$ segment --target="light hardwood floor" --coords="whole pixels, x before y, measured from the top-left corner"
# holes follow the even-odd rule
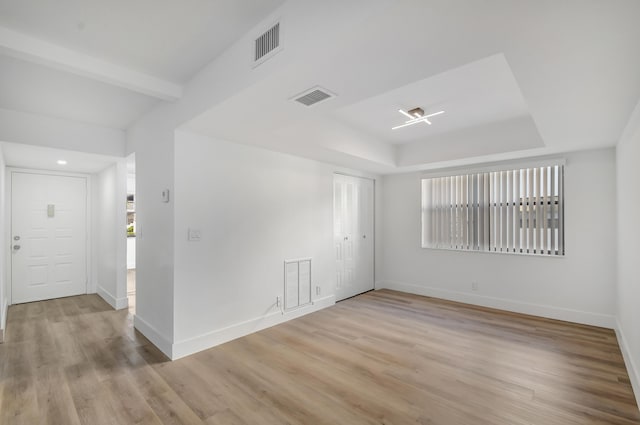
[[[0,347],[0,424],[207,424],[332,424],[466,424],[543,425],[566,424],[640,424],[640,417],[613,331],[525,316],[384,290],[368,293],[332,307],[171,363],[141,335],[132,330],[132,316],[126,311],[115,312],[95,294],[13,306],[9,310],[7,340]]]

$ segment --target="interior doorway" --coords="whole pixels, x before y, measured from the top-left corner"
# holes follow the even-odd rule
[[[135,154],[131,154],[127,159],[127,215],[127,294],[129,309],[132,314],[135,314],[136,288],[136,201],[135,195],[136,191],[135,158]]]
[[[334,241],[336,257],[336,300],[342,300],[374,289],[374,181],[370,179],[343,175],[334,173]]]

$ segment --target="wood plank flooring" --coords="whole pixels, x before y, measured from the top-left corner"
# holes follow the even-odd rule
[[[201,425],[340,424],[498,424],[502,425],[619,424],[640,424],[640,417],[616,338],[611,330],[525,316],[384,290],[367,293],[332,307],[171,363],[132,327],[132,316],[126,311],[115,312],[95,294],[13,306],[9,310],[6,342],[0,345],[0,424],[72,424],[197,424]]]

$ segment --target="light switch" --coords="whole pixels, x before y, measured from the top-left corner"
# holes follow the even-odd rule
[[[201,231],[197,229],[193,229],[189,228],[188,231],[188,241],[200,241],[201,239]]]
[[[167,203],[168,203],[170,198],[169,189],[164,189],[162,192],[162,202]]]
[[[55,205],[53,204],[48,204],[47,207],[47,216],[50,217],[54,217],[55,215]]]

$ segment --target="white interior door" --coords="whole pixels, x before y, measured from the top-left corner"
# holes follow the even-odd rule
[[[12,303],[20,303],[82,294],[86,293],[86,225],[87,185],[86,178],[17,172],[12,172],[11,177],[12,212],[11,216],[12,232],[11,236],[12,250]]]
[[[336,299],[340,300],[374,289],[374,188],[372,180],[335,174],[334,179],[334,241],[336,256]]]

